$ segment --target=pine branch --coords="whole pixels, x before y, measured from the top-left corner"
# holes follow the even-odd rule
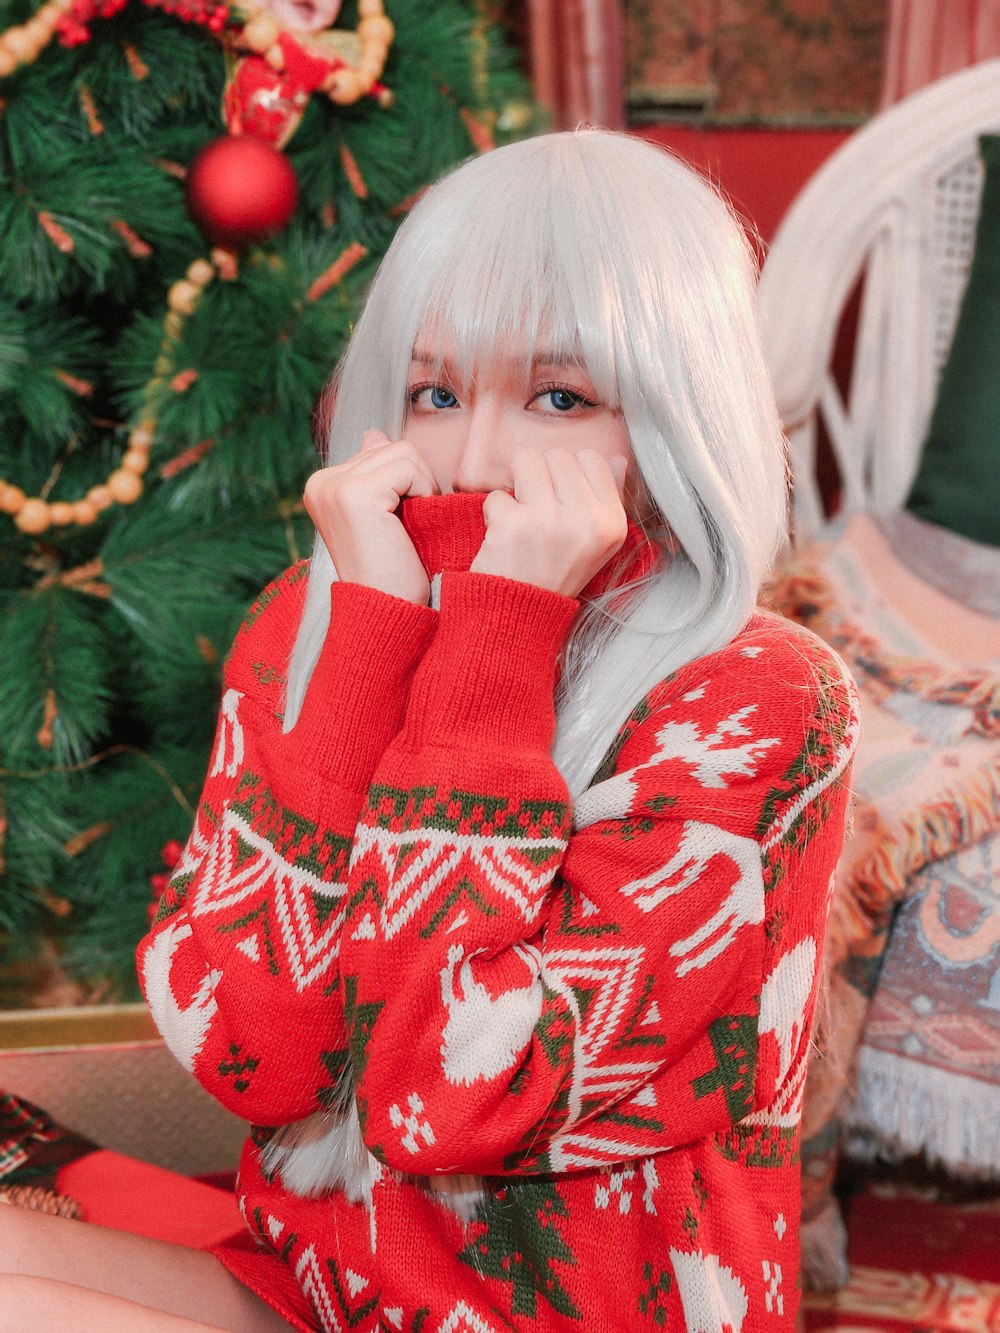
[[[0,673],[0,731],[3,735],[2,752],[8,764],[29,763],[58,765],[78,763],[107,731],[111,695],[107,683],[107,648],[92,607],[55,584],[40,592],[23,592],[9,600],[0,623],[0,660],[18,663],[18,669]]]

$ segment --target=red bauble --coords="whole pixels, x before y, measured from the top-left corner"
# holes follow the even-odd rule
[[[165,843],[161,850],[161,859],[168,870],[172,870],[176,866],[180,859],[183,852],[183,845],[177,840],[173,839]]]
[[[294,170],[285,155],[263,139],[248,135],[232,136],[227,135],[211,142],[197,154],[188,171],[186,189],[189,212],[212,244],[238,249],[267,238],[283,228],[294,213],[298,195],[298,185]]]

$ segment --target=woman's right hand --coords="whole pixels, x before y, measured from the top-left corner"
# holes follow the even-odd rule
[[[321,469],[308,478],[304,493],[305,507],[329,551],[341,581],[362,584],[424,606],[430,597],[429,578],[396,512],[403,496],[432,496],[439,489],[425,462],[406,440],[392,441],[380,430],[366,431],[359,452],[345,463]]]

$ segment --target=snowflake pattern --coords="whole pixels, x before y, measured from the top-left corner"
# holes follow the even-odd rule
[[[762,1266],[763,1279],[765,1283],[765,1306],[768,1313],[776,1313],[780,1316],[784,1314],[784,1301],[781,1289],[782,1281],[782,1272],[781,1265],[776,1262],[772,1265],[767,1259],[762,1259]]]
[[[596,1183],[595,1188],[594,1205],[596,1209],[607,1209],[611,1206],[612,1200],[617,1199],[617,1211],[624,1216],[630,1212],[632,1199],[632,1190],[626,1187],[636,1176],[634,1168],[626,1168],[621,1170],[608,1172],[605,1183]]]
[[[433,1130],[428,1120],[423,1115],[425,1108],[419,1093],[411,1092],[407,1099],[409,1114],[405,1113],[397,1102],[390,1105],[388,1114],[391,1123],[396,1129],[405,1128],[406,1132],[399,1140],[409,1153],[415,1155],[421,1151],[421,1139],[427,1146],[433,1146],[435,1139]]]

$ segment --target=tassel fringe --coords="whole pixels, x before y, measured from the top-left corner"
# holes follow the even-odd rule
[[[923,1153],[929,1162],[968,1178],[1000,1178],[1000,1087],[862,1045],[858,1056],[857,1093],[848,1112],[848,1128],[874,1133],[894,1154],[905,1155]]]

